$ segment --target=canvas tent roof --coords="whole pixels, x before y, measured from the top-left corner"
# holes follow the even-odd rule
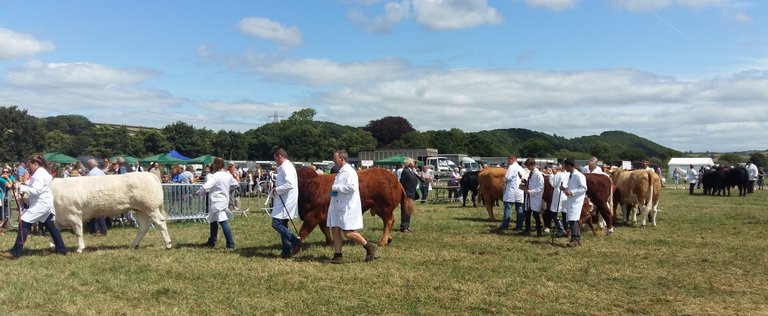
[[[703,166],[701,165],[710,166],[714,166],[713,158],[671,158],[668,165],[672,166],[673,165],[677,166],[678,165],[682,165],[687,166],[692,164],[696,166]]]

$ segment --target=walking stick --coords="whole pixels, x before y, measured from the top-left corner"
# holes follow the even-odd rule
[[[286,206],[281,195],[277,194],[280,200],[283,205],[284,210],[290,221],[293,227],[296,232],[297,236],[299,235],[298,229],[297,228],[289,212],[288,211]]]

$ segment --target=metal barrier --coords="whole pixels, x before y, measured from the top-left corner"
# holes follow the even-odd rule
[[[164,208],[167,215],[166,220],[170,221],[177,220],[190,220],[194,221],[201,220],[205,220],[207,213],[208,197],[205,195],[197,196],[193,194],[203,185],[199,184],[180,184],[175,183],[171,184],[162,184],[164,196]]]

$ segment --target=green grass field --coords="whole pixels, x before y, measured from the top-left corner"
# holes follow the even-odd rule
[[[151,229],[138,250],[127,249],[136,232],[131,228],[112,229],[107,238],[86,237],[87,252],[64,256],[48,255],[46,238],[32,236],[21,260],[1,262],[0,302],[4,313],[44,315],[52,314],[155,315],[184,314],[429,314],[533,314],[550,315],[579,314],[692,314],[768,314],[768,244],[764,230],[768,224],[768,191],[757,191],[745,198],[689,196],[686,190],[668,187],[663,190],[657,228],[618,226],[612,236],[584,234],[583,245],[575,249],[564,248],[565,238],[556,239],[553,246],[549,237],[525,237],[490,232],[500,223],[487,223],[485,210],[452,204],[421,204],[412,220],[413,234],[394,233],[394,243],[379,251],[380,259],[371,263],[363,262],[364,250],[347,242],[344,249],[345,265],[326,264],[333,250],[322,245],[323,237],[318,229],[313,232],[304,251],[290,260],[279,259],[279,241],[266,214],[253,213],[248,217],[238,216],[232,224],[238,250],[226,252],[221,241],[215,250],[196,247],[207,239],[208,226],[200,223],[171,223],[169,229],[175,249],[165,250],[158,232]],[[382,221],[366,215],[364,234],[370,241],[380,239]],[[9,249],[15,239],[15,230],[0,236],[0,248]],[[65,241],[72,251],[76,245],[74,235],[65,231]]]

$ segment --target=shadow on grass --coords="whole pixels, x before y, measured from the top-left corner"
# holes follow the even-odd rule
[[[487,218],[473,217],[454,217],[453,219],[457,220],[475,222],[483,222],[490,223],[499,222],[499,220],[495,220],[491,221]]]

